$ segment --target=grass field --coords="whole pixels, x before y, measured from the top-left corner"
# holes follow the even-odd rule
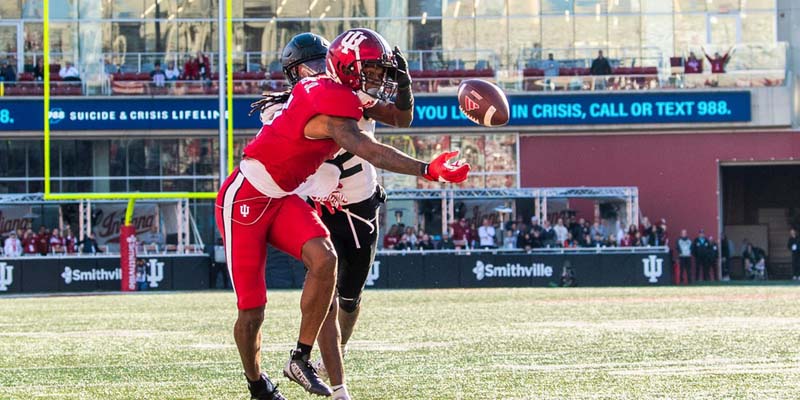
[[[739,286],[608,289],[521,289],[368,291],[364,310],[346,361],[350,389],[354,399],[766,399],[800,399],[800,288],[788,286]],[[222,292],[118,295],[37,298],[0,298],[0,399],[246,399],[246,390],[231,332],[235,311],[233,294]],[[289,399],[312,399],[279,373],[296,336],[299,319],[299,291],[272,291],[265,325],[264,366]]]

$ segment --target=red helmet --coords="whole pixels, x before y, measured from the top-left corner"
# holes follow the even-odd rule
[[[378,33],[369,29],[361,28],[355,28],[347,31],[337,37],[329,47],[326,59],[326,66],[327,74],[334,80],[351,88],[355,91],[362,91],[376,98],[385,99],[391,96],[396,85],[390,78],[397,66],[393,53],[387,41]],[[367,66],[384,67],[382,76],[368,76],[364,71]]]

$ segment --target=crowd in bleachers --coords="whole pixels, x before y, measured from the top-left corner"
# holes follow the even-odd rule
[[[666,83],[659,75],[663,72],[656,66],[661,60],[644,60],[633,58],[606,58],[602,51],[598,51],[596,58],[578,59],[556,59],[552,53],[530,57],[520,62],[519,67],[522,77],[522,89],[528,91],[557,90],[630,90],[658,88]],[[157,60],[134,65],[118,64],[106,59],[103,68],[108,84],[107,93],[121,95],[157,95],[216,94],[218,75],[208,55],[200,52],[180,60],[176,57],[167,57],[165,64]],[[410,58],[409,63],[415,92],[437,92],[456,85],[465,78],[496,78],[496,60],[481,59],[467,62],[458,59],[421,61]],[[284,76],[279,62],[274,60],[268,64],[248,63],[232,73],[235,94],[259,94],[266,90],[276,90],[284,88]],[[0,79],[5,85],[4,95],[42,96],[43,67],[40,59],[20,73],[15,70],[16,61],[7,57],[0,67]],[[670,77],[703,74],[705,59],[713,74],[724,74],[734,52],[732,48],[724,53],[715,52],[713,56],[704,51],[701,58],[692,51],[687,56],[670,58]],[[53,95],[83,95],[81,71],[68,60],[61,64],[50,64],[49,69],[52,82],[51,91]],[[712,78],[701,81],[698,85],[717,86],[720,80]],[[670,84],[678,87],[685,84],[679,77]],[[781,80],[774,82],[769,79],[767,84],[782,84]]]
[[[626,230],[617,223],[613,223],[603,220],[597,220],[592,223],[583,218],[570,217],[557,217],[553,222],[546,220],[540,222],[537,217],[532,217],[529,223],[519,219],[500,223],[499,214],[483,216],[478,215],[468,219],[463,217],[449,225],[449,230],[441,235],[432,235],[417,228],[400,224],[392,225],[384,235],[382,248],[386,250],[406,250],[473,249],[478,248],[532,251],[536,249],[551,248],[588,248],[669,246],[666,219],[661,219],[657,224],[652,224],[647,217],[643,217],[639,225],[630,225]]]
[[[68,225],[62,232],[57,228],[49,229],[42,225],[37,232],[29,228],[24,230],[20,229],[6,233],[3,242],[3,256],[12,257],[42,255],[87,253],[92,254],[101,252],[93,234],[89,234],[82,240],[78,240]]]

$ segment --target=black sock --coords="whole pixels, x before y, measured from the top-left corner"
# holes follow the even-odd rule
[[[264,390],[266,389],[266,382],[262,375],[255,381],[251,381],[246,377],[250,391],[254,393],[259,393]]]
[[[296,349],[293,355],[293,359],[303,359],[307,360],[310,358],[310,354],[313,346],[304,344],[298,341]]]

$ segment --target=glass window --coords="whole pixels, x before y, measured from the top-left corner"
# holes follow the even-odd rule
[[[562,16],[547,16],[542,18],[542,48],[554,54],[554,58],[559,59],[570,59],[574,57],[573,46],[574,41],[573,37],[574,33],[572,24],[573,18]]]
[[[608,45],[607,34],[609,29],[606,15],[597,15],[595,16],[579,16],[575,17],[575,36],[574,40],[576,49],[604,49]]]
[[[641,27],[642,31],[641,38],[641,44],[644,52],[650,53],[650,49],[657,49],[663,55],[668,57],[682,54],[681,50],[677,52],[673,45],[674,38],[673,23],[673,19],[672,15],[653,15],[643,14]]]
[[[540,5],[541,5],[539,0],[508,0],[508,9],[507,16],[512,17],[539,16],[541,10]]]
[[[675,14],[675,54],[684,54],[688,48],[694,48],[699,45],[706,43],[706,14],[693,15],[689,14]]]
[[[653,13],[667,13],[672,14],[674,5],[673,1],[657,0],[641,0],[641,5],[642,13],[645,15]]]
[[[597,14],[606,13],[608,7],[614,3],[613,1],[601,0],[584,0],[580,1],[576,1],[574,6],[575,10],[574,9],[575,14]]]
[[[505,60],[509,59],[508,35],[510,34],[507,18],[475,18],[476,32],[484,32],[487,34],[478,34],[475,38],[475,47],[479,50],[470,54],[464,54],[461,58],[465,63],[465,67],[469,69],[481,69],[490,66],[497,69],[499,60]]]
[[[743,0],[741,5],[742,9],[747,10],[765,10],[776,11],[776,0]]]
[[[20,18],[22,13],[22,8],[20,4],[20,0],[5,0],[0,3],[0,17],[3,19],[13,19]]]
[[[470,17],[472,11],[469,6],[465,6],[464,2],[457,0],[448,0],[442,4],[445,6],[444,13],[445,18],[442,22],[442,44],[444,49],[452,50],[471,49],[475,49],[475,20]]]
[[[505,0],[474,0],[474,15],[479,16],[502,16],[506,15],[505,6]],[[516,13],[516,10],[511,10]]]
[[[519,60],[524,68],[529,64],[533,65],[533,61],[541,59],[541,26],[539,17],[532,17],[516,18],[512,16],[508,18],[509,24],[509,42],[508,44],[510,53],[508,60],[512,62],[515,60]]]
[[[621,64],[628,66],[632,65],[641,66],[645,65],[658,66],[660,59],[661,51],[657,49],[643,49],[641,41],[642,35],[640,23],[641,19],[638,15],[634,16],[628,15],[614,15],[608,17],[608,37],[609,57],[619,60]]]
[[[740,8],[740,0],[716,0],[712,2],[707,2],[707,6],[708,12],[716,12],[725,13],[738,12]]]
[[[542,14],[560,14],[562,15],[568,12],[571,14],[573,13],[573,6],[574,0],[541,0],[542,4]]]
[[[642,2],[647,2],[653,0],[613,0],[611,1],[607,1],[607,9],[609,13],[639,13],[642,8]],[[669,1],[657,0],[661,3],[669,4]]]
[[[741,43],[774,43],[777,38],[775,19],[775,13],[743,13],[741,16],[741,26],[742,30]]]
[[[675,13],[682,13],[699,11],[703,12],[706,11],[706,1],[692,0],[674,0],[675,4]],[[660,0],[649,0],[652,1],[662,1]]]

